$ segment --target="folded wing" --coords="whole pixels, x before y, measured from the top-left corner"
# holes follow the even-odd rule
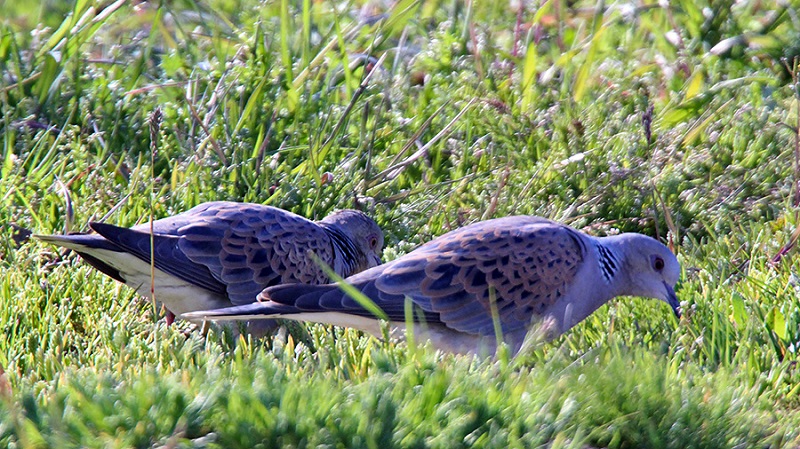
[[[494,335],[495,319],[504,333],[525,329],[533,317],[540,315],[564,295],[584,260],[586,249],[579,235],[568,227],[536,217],[510,217],[471,225],[445,234],[401,258],[351,277],[346,280],[384,312],[390,321],[403,322],[406,318],[406,299],[410,300],[416,308],[415,320],[441,324],[453,330],[475,335]],[[297,284],[269,287],[258,298],[262,302],[241,308],[196,313],[194,317],[224,317],[234,314],[252,317],[260,315],[285,315],[324,312],[368,316],[374,315],[334,284],[317,286]]]

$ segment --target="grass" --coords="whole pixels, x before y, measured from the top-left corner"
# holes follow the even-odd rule
[[[789,2],[691,2],[614,4],[552,0],[521,6],[483,2],[400,1],[390,7],[379,3],[179,1],[158,3],[7,2],[0,28],[0,367],[0,447],[439,447],[662,448],[799,447],[800,372],[797,368],[800,319],[796,249],[800,163],[797,8]],[[671,242],[685,269],[677,291],[687,313],[679,323],[662,303],[626,297],[604,307],[566,335],[513,359],[475,360],[373,339],[354,331],[311,326],[309,346],[282,336],[266,341],[246,341],[212,331],[206,338],[185,323],[167,328],[148,303],[68,254],[31,240],[16,243],[17,226],[40,233],[84,230],[91,219],[126,225],[184,210],[203,201],[227,199],[271,204],[316,219],[339,207],[359,207],[369,212],[387,233],[387,261],[456,226],[517,213],[553,218],[598,235],[626,231],[646,232]],[[153,147],[149,119],[157,109],[163,114]]]

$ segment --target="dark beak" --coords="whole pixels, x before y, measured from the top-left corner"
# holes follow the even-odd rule
[[[681,317],[680,303],[674,291],[673,287],[669,285],[665,282],[664,285],[666,289],[667,295],[667,301],[670,306],[675,314],[676,318],[680,319]]]
[[[370,257],[371,259],[369,265],[370,268],[383,264],[379,256],[375,255],[371,255]]]

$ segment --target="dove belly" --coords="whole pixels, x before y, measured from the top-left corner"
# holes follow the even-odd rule
[[[445,352],[470,355],[486,356],[496,353],[498,339],[493,335],[482,335],[460,332],[440,324],[430,323],[414,323],[410,328],[404,323],[391,322],[390,337],[400,340],[411,340],[412,336],[415,344],[422,345],[430,343],[432,347]],[[513,354],[517,353],[522,341],[514,336],[505,336],[504,341],[510,345]]]
[[[154,269],[154,292],[156,301],[163,304],[169,311],[177,315],[194,311],[228,307],[232,305],[226,297],[214,293],[157,269]],[[102,261],[117,271],[124,283],[134,289],[142,296],[150,298],[151,294],[151,265],[128,253],[104,249],[90,248],[82,248],[78,250]]]

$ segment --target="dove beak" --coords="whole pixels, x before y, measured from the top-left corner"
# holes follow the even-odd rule
[[[666,289],[667,297],[666,301],[670,306],[675,314],[676,318],[681,319],[681,314],[680,303],[674,290],[672,286],[671,286],[664,281],[664,285]]]
[[[376,267],[376,266],[381,265],[382,261],[378,255],[372,254],[370,257],[369,268]]]

